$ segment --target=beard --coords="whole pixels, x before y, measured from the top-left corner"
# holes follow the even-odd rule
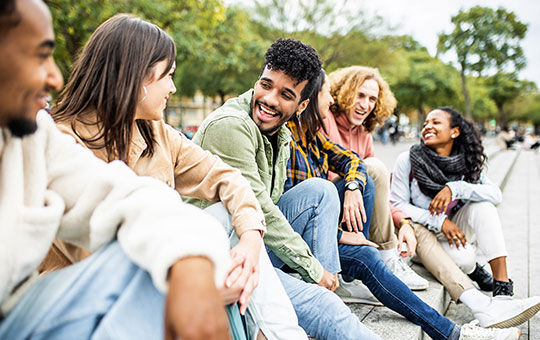
[[[13,136],[20,138],[29,135],[33,134],[37,130],[38,126],[36,121],[28,118],[22,117],[18,117],[16,118],[11,118],[8,122],[7,126]]]

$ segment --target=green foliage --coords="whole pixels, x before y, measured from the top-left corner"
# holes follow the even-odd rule
[[[524,38],[527,30],[527,25],[519,21],[514,13],[501,8],[495,10],[488,7],[475,6],[466,11],[461,10],[457,15],[453,16],[451,20],[454,25],[454,30],[448,34],[439,34],[438,51],[445,52],[451,49],[455,50],[459,63],[463,69],[472,71],[480,75],[486,70],[494,68],[501,72],[507,67],[511,67],[516,70],[522,69],[525,65],[525,58],[519,41]]]
[[[432,108],[437,106],[450,105],[456,100],[459,87],[458,82],[458,75],[455,69],[430,56],[425,50],[407,52],[405,69],[408,70],[400,76],[395,82],[391,83],[392,88],[401,109],[417,109],[422,116],[425,112],[425,108],[428,107]]]
[[[487,70],[495,69],[500,72],[510,69],[519,70],[525,66],[525,58],[519,42],[526,36],[527,25],[519,21],[514,13],[501,8],[496,10],[487,7],[475,6],[466,11],[462,10],[451,19],[455,29],[450,33],[439,34],[438,51],[444,53],[450,50],[454,50],[457,56],[458,63],[461,69],[462,87],[465,103],[467,116],[471,116],[471,111],[465,76],[469,72],[473,72],[480,76]]]
[[[398,100],[399,108],[406,111],[417,110],[422,114],[428,109],[442,105],[451,105],[463,111],[469,110],[474,118],[483,119],[494,115],[498,107],[504,108],[505,116],[523,119],[523,114],[534,114],[534,97],[530,92],[530,83],[524,83],[508,72],[521,69],[526,63],[519,43],[527,31],[527,25],[518,21],[514,13],[498,8],[474,7],[467,11],[461,11],[452,18],[454,31],[439,36],[439,52],[455,51],[458,56],[459,70],[429,55],[426,49],[411,37],[392,34],[392,28],[379,17],[368,17],[357,2],[350,0],[254,0],[250,8],[227,6],[220,0],[45,0],[51,9],[57,43],[55,57],[65,77],[69,76],[72,64],[83,45],[99,24],[117,13],[131,13],[155,24],[171,34],[177,46],[177,69],[175,81],[181,95],[192,95],[199,89],[204,95],[224,97],[238,94],[253,86],[259,73],[267,47],[278,37],[292,37],[310,44],[319,52],[327,72],[351,65],[364,65],[378,68],[390,85]],[[460,74],[469,87],[471,99],[459,92]],[[482,75],[493,70],[501,70],[491,77],[483,79]],[[525,109],[525,103],[530,103],[531,109]]]

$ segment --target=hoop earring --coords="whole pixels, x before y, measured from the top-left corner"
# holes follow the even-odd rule
[[[144,101],[146,99],[147,95],[147,90],[146,86],[143,85],[144,94],[143,98],[139,101],[140,103]]]

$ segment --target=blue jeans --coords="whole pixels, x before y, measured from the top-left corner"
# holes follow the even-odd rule
[[[324,268],[333,274],[341,271],[336,239],[340,207],[336,188],[330,181],[319,178],[311,178],[295,186],[282,195],[277,204],[280,209],[295,231],[301,235]],[[297,314],[300,326],[311,336],[323,340],[381,339],[364,325],[363,325],[339,297],[329,290],[315,284],[305,282],[297,279],[276,269],[279,277],[292,303]],[[270,257],[274,265],[280,269],[284,263],[274,254],[270,252]]]
[[[459,328],[454,323],[443,316],[420,299],[401,281],[389,270],[383,262],[377,249],[370,246],[356,246],[339,244],[339,250],[342,269],[342,274],[361,280],[369,289],[374,295],[380,301],[387,307],[406,317],[410,321],[420,326],[428,335],[434,339],[447,339],[454,340],[459,338]]]
[[[63,269],[47,274],[32,287],[0,324],[0,339],[7,339],[140,339],[163,339],[164,297],[154,286],[149,274],[132,263],[121,249],[117,242],[113,242],[83,261]]]
[[[337,273],[341,271],[339,260],[339,254],[336,242],[327,242],[331,239],[335,240],[337,236],[337,226],[340,209],[335,186],[329,180],[318,178],[310,178],[296,185],[282,195],[277,203],[277,205],[292,227],[304,240],[307,243],[313,254],[326,270],[332,273]],[[270,258],[275,267],[280,268],[285,264],[273,252],[269,252]]]
[[[364,208],[367,216],[366,222],[363,223],[363,227],[362,232],[367,239],[369,239],[369,229],[372,217],[373,211],[374,202],[375,194],[375,187],[373,179],[367,175],[367,181],[363,193]],[[341,205],[340,206],[341,211],[344,203],[345,187],[345,183],[344,179],[340,179],[335,185],[337,189]],[[340,239],[341,233],[338,234],[338,240]],[[342,229],[346,230],[346,227]]]

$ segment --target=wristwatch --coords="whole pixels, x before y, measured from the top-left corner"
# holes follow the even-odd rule
[[[352,181],[345,184],[345,189],[350,191],[359,190],[360,188],[360,186],[358,182],[356,181]]]

